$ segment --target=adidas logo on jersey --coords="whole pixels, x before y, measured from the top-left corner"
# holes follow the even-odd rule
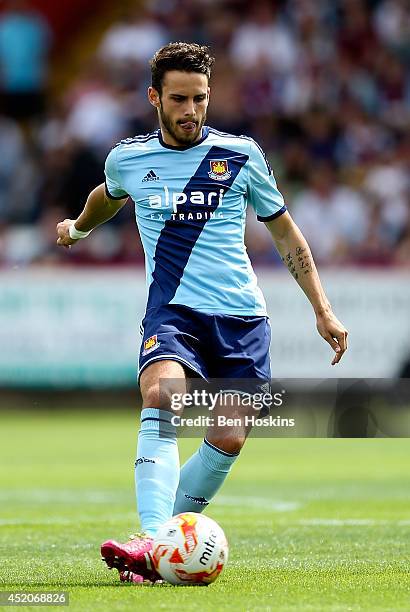
[[[157,181],[161,180],[160,179],[155,173],[153,170],[150,170],[147,174],[142,180],[142,182]]]

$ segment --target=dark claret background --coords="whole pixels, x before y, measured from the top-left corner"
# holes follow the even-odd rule
[[[410,519],[408,386],[398,378],[410,378],[410,10],[406,0],[302,0],[262,1],[218,0],[84,1],[0,1],[0,591],[69,591],[72,610],[182,609],[193,610],[403,610],[408,608]],[[103,164],[109,149],[122,138],[157,129],[155,114],[146,99],[149,57],[163,44],[180,39],[208,44],[216,58],[208,123],[223,131],[253,136],[265,150],[290,211],[309,242],[334,310],[349,331],[350,348],[337,368],[330,368],[331,351],[316,332],[313,314],[307,300],[279,260],[267,229],[249,212],[245,242],[267,300],[272,326],[272,369],[275,380],[288,381],[300,420],[295,435],[283,429],[249,441],[225,486],[206,512],[224,527],[230,543],[230,563],[219,580],[208,589],[163,587],[147,589],[122,584],[99,562],[99,543],[108,537],[123,538],[137,529],[133,483],[133,468],[139,409],[135,372],[145,295],[142,251],[130,203],[116,218],[68,251],[56,247],[55,222],[78,215],[90,190],[103,181]],[[376,380],[384,405],[375,407],[378,417],[355,394],[346,417],[341,405],[329,415],[324,408],[312,427],[312,395],[302,381],[335,378]],[[182,462],[200,440],[183,436],[179,442]],[[271,413],[274,417],[286,417],[286,403]]]

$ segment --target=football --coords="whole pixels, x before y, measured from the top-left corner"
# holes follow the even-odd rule
[[[185,512],[177,515],[162,525],[154,539],[152,556],[155,568],[164,580],[175,585],[207,585],[215,581],[222,571],[228,559],[228,544],[223,530],[215,521],[204,515],[192,512]]]

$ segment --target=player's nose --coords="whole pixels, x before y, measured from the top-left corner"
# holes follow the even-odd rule
[[[196,114],[195,110],[195,106],[193,101],[188,101],[185,106],[183,110],[184,118],[194,118]]]

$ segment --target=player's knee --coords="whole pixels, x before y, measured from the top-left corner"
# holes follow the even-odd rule
[[[174,398],[177,391],[169,384],[163,384],[157,381],[149,385],[142,391],[143,401],[143,407],[156,408],[164,410],[170,410],[174,409],[173,402],[174,404]]]
[[[212,436],[207,436],[208,441],[214,446],[224,452],[231,454],[238,454],[241,450],[246,440],[245,434],[234,432],[228,432],[224,433],[220,432]]]
[[[143,403],[144,407],[156,408],[166,410],[170,410],[170,404],[169,397],[168,393],[161,388],[159,383],[155,382],[147,387],[143,392]]]

